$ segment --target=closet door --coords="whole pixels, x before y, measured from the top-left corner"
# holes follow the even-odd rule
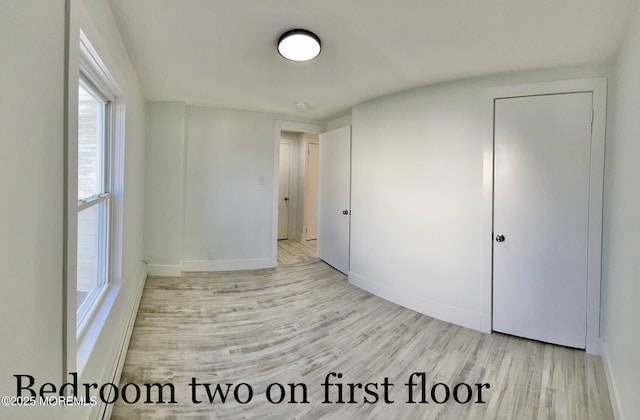
[[[494,226],[493,259],[493,329],[504,333],[577,348],[585,348],[586,340],[590,170],[592,110],[592,92],[496,99],[494,110]]]

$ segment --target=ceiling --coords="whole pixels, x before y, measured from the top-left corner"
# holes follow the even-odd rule
[[[499,73],[610,61],[614,58],[638,0],[181,0],[109,0],[115,19],[147,100],[180,101],[189,104],[274,112],[320,121],[348,114],[352,105],[388,93],[432,83]],[[275,44],[281,33],[294,27],[314,31],[322,40],[322,52],[316,59],[305,63],[289,62],[277,53]],[[294,105],[297,100],[311,105],[303,110]]]

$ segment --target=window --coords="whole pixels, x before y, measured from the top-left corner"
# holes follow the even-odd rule
[[[78,192],[77,219],[77,324],[81,324],[109,280],[110,244],[111,189],[112,183],[111,178],[112,124],[111,101],[108,95],[93,82],[88,74],[81,68],[79,82],[78,107],[77,188]]]
[[[110,312],[121,285],[122,262],[124,135],[125,102],[122,90],[81,29],[76,77],[71,81],[69,91],[69,127],[67,149],[67,247],[66,340],[67,364],[72,372],[83,367]]]
[[[70,36],[69,60],[67,76],[65,142],[66,157],[65,178],[65,219],[66,223],[64,268],[66,275],[65,281],[64,360],[64,371],[82,373],[95,349],[122,289],[124,162],[126,98],[116,79],[109,70],[81,28],[78,28],[79,41],[76,48]]]

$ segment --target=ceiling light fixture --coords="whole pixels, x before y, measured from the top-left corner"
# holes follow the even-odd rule
[[[294,61],[307,61],[319,56],[321,49],[321,43],[319,38],[313,33],[307,30],[301,29],[294,29],[284,33],[279,39],[277,44],[278,52],[286,59]]]

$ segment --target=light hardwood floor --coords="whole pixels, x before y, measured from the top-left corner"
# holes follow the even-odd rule
[[[150,277],[147,281],[121,379],[121,386],[133,382],[142,388],[141,403],[128,404],[119,399],[113,410],[113,419],[265,419],[321,418],[352,419],[612,419],[612,412],[601,359],[585,352],[497,334],[484,334],[436,320],[383,300],[348,284],[346,277],[314,257],[303,261],[263,270],[220,273],[188,273],[179,278]],[[253,390],[252,400],[245,404],[233,403],[233,385],[225,405],[218,397],[212,405],[203,386],[197,386],[195,398],[203,403],[194,404],[189,384],[194,376],[198,383],[210,383],[212,394],[216,384],[249,384]],[[447,403],[439,404],[433,401],[429,391],[435,383],[445,383],[451,388],[460,383],[470,383],[474,398],[467,404],[456,403],[451,395]],[[302,403],[301,386],[297,388],[297,403],[289,403],[290,392],[281,404],[268,403],[265,391],[271,383],[301,383],[306,385],[308,403]],[[146,383],[173,383],[176,404],[144,404]],[[425,372],[428,403],[409,404],[407,381],[413,372]],[[328,386],[330,403],[323,403],[326,394],[322,384],[330,372],[342,374],[342,378],[332,377],[330,382],[343,384],[343,403],[338,403],[338,386]],[[378,394],[378,402],[371,404],[374,395],[354,386],[354,403],[349,403],[348,383],[379,383],[367,389]],[[483,389],[484,404],[473,404],[478,397],[476,383],[489,383],[491,389]],[[386,377],[389,383],[389,403],[384,403],[382,383]],[[240,385],[237,395],[242,402],[248,397],[246,385]],[[444,386],[439,384],[435,397],[442,402]],[[460,385],[457,396],[464,402],[466,387]],[[277,401],[280,392],[273,384],[271,398]],[[421,401],[418,386],[414,390],[414,400]],[[151,400],[156,401],[159,395],[154,387]]]
[[[316,245],[316,240],[300,242],[286,239],[288,240],[278,240],[277,261],[278,265],[289,264],[295,263],[317,258]]]

